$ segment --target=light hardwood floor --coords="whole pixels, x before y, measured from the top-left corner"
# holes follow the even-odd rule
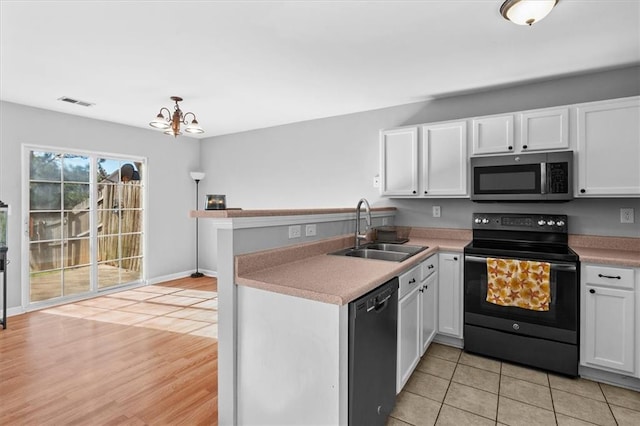
[[[0,425],[103,425],[212,425],[217,423],[217,340],[213,338],[52,314],[38,311],[8,318],[8,328],[0,331]],[[215,278],[204,277],[195,279],[187,278],[160,284],[185,289],[218,291]]]

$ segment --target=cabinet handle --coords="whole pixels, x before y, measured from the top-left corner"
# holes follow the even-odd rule
[[[580,193],[586,193],[586,190],[584,189],[580,189]]]
[[[508,146],[508,150],[512,150],[514,148],[512,146]]]
[[[527,149],[529,147],[527,145],[523,145],[522,147],[523,149]]]
[[[608,275],[598,274],[598,277],[602,278],[615,279],[621,279],[621,276],[612,276]]]
[[[588,291],[592,294],[595,294],[597,292],[593,289],[591,289]]]
[[[424,288],[420,288],[422,289],[419,289],[419,292],[424,292]]]
[[[412,284],[416,282],[416,280],[417,279],[413,278],[409,281],[409,284]]]

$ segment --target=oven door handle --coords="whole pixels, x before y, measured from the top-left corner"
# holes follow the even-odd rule
[[[551,269],[565,271],[576,271],[576,264],[555,263],[550,263]],[[465,262],[469,261],[477,263],[486,263],[487,257],[474,256],[468,255],[464,255]]]

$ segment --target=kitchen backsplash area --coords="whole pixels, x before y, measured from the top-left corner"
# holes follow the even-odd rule
[[[472,214],[476,212],[491,213],[529,213],[562,214],[569,216],[569,234],[597,235],[640,238],[640,199],[634,198],[621,199],[617,198],[608,199],[576,199],[568,202],[556,203],[508,203],[500,202],[478,203],[465,199],[390,199],[387,204],[398,208],[395,220],[395,225],[425,227],[470,229]],[[620,223],[620,212],[621,208],[633,208],[635,213],[634,223]],[[440,207],[440,217],[433,217],[433,207]]]

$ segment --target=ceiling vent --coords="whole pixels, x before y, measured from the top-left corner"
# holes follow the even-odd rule
[[[86,107],[89,107],[95,105],[95,103],[92,103],[75,99],[68,97],[64,96],[57,99],[61,101]]]

